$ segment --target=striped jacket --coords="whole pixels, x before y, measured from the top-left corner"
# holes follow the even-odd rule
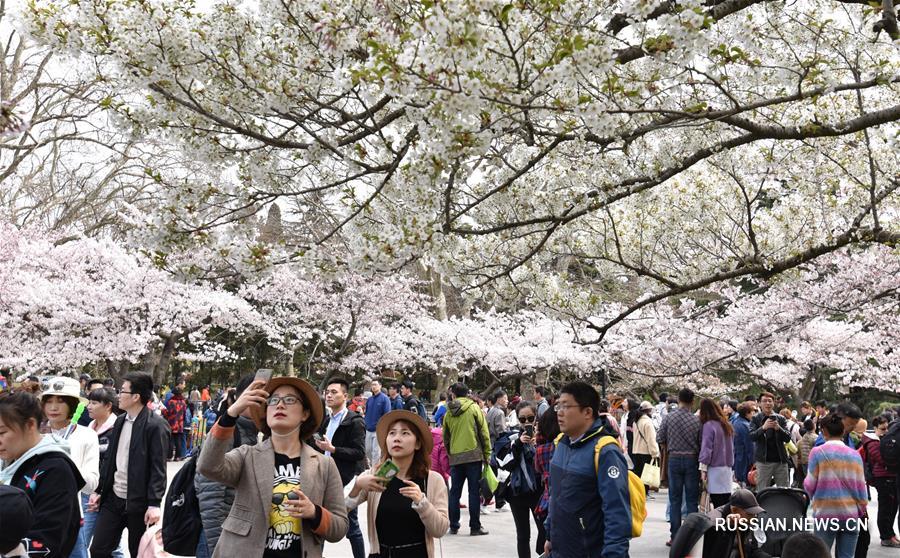
[[[835,518],[841,520],[854,519],[864,516],[868,500],[862,460],[857,452],[838,441],[831,441],[812,449],[809,456],[808,474],[804,481],[804,487],[811,499],[814,518]]]

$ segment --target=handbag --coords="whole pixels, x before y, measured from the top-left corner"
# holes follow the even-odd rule
[[[799,451],[795,443],[792,440],[785,443],[784,446],[787,453],[790,456],[796,455]]]
[[[159,522],[154,525],[148,527],[141,539],[139,544],[139,548],[137,558],[167,558],[171,556],[168,552],[164,551],[162,542],[161,525]]]
[[[658,489],[660,485],[660,470],[658,458],[653,458],[650,463],[645,464],[641,476],[641,482],[653,489]]]

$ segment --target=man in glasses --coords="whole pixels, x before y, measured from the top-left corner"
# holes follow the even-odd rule
[[[632,533],[632,511],[628,480],[628,468],[622,448],[617,444],[618,434],[607,420],[599,415],[600,395],[591,385],[580,380],[565,385],[554,408],[562,436],[557,443],[550,465],[550,489],[549,514],[545,524],[548,539],[544,551],[556,558],[628,558]]]
[[[108,558],[119,545],[124,529],[128,528],[128,542],[131,556],[137,556],[139,544],[147,526],[157,523],[161,516],[160,505],[167,486],[166,458],[169,442],[169,428],[167,422],[146,407],[153,394],[153,383],[150,374],[133,372],[126,375],[118,398],[119,408],[124,412],[115,423],[99,485],[89,502],[89,509],[99,512],[90,551],[92,558]]]

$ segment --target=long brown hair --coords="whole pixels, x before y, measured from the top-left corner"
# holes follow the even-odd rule
[[[710,399],[706,398],[701,400],[700,407],[700,420],[702,424],[711,421],[718,421],[721,425],[726,436],[733,436],[734,431],[732,426],[719,405]]]
[[[416,426],[407,420],[399,419],[389,425],[388,432],[398,423],[404,423],[409,430],[415,434],[419,447],[414,452],[412,461],[409,471],[410,476],[414,479],[427,479],[431,468],[431,455],[425,452],[425,446],[424,442],[420,437],[422,434]],[[384,440],[379,441],[379,445],[381,450],[381,461],[375,466],[375,470],[390,457],[388,450],[385,436]]]

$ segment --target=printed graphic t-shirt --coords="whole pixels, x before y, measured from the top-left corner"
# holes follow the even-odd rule
[[[275,472],[273,486],[273,494],[270,515],[270,525],[267,535],[263,558],[295,558],[302,555],[302,520],[288,515],[284,505],[290,492],[297,492],[301,491],[300,482],[300,458],[290,458],[282,454],[275,453]]]

